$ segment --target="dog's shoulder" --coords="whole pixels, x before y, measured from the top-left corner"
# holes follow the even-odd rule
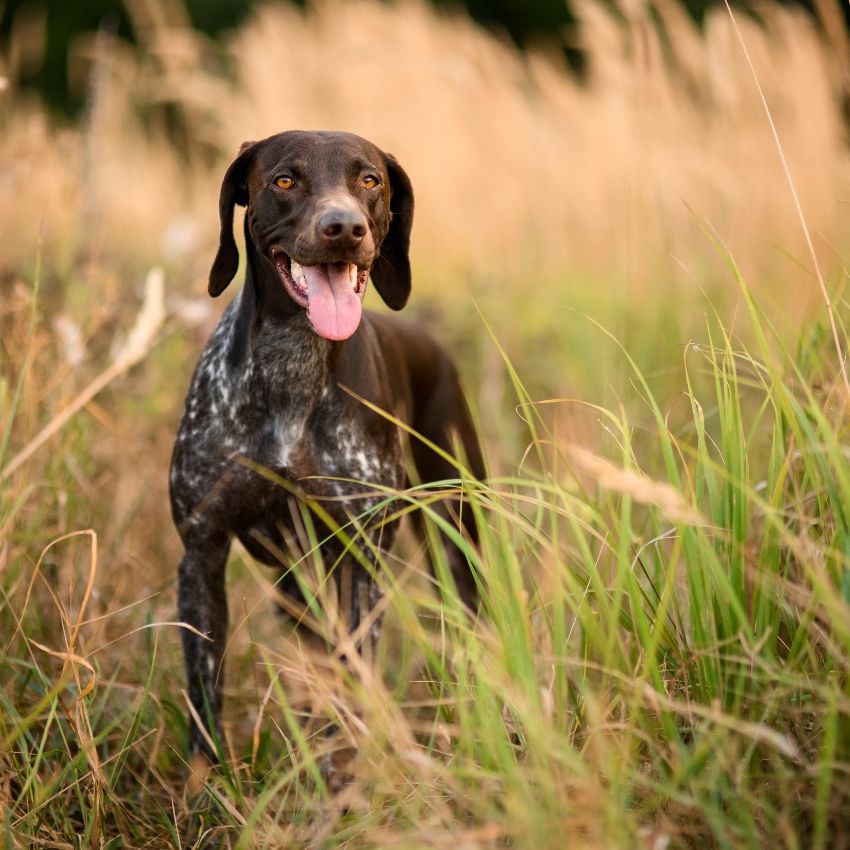
[[[453,361],[445,349],[421,323],[387,314],[368,311],[367,316],[380,348],[392,382],[414,396],[428,395],[436,381],[447,373],[454,373]]]

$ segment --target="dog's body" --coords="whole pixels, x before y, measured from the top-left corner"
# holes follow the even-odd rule
[[[284,133],[244,147],[226,174],[221,193],[221,245],[210,275],[210,293],[217,296],[235,275],[238,258],[232,232],[233,204],[246,204],[246,286],[224,313],[201,358],[190,386],[175,446],[171,472],[172,512],[186,549],[179,571],[179,618],[210,639],[185,629],[184,649],[190,698],[200,717],[219,723],[222,661],[228,619],[223,575],[232,537],[236,535],[254,557],[284,569],[285,537],[294,530],[298,497],[317,498],[336,524],[343,525],[384,497],[379,488],[399,489],[407,483],[400,429],[359,399],[395,416],[443,450],[451,451],[453,435],[459,436],[474,475],[484,475],[478,443],[451,359],[419,327],[393,317],[359,312],[368,273],[386,302],[396,310],[405,304],[410,288],[408,249],[413,207],[411,184],[397,162],[364,140],[348,134]],[[347,556],[352,576],[350,627],[353,631],[379,598],[378,587],[366,569]],[[415,439],[409,445],[420,477],[425,483],[458,477],[453,465]],[[475,605],[475,582],[460,551],[448,543],[447,554],[458,590],[467,605]],[[396,523],[372,523],[370,538],[384,550],[392,543]],[[343,550],[333,539],[321,550],[325,564],[334,564]],[[193,726],[192,747],[213,756],[200,731]],[[284,573],[281,590],[298,596],[298,585],[291,573]],[[445,517],[461,515],[456,499],[441,506]],[[469,538],[478,537],[467,511],[462,524]]]

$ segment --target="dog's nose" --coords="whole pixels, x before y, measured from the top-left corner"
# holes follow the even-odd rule
[[[367,229],[365,219],[360,213],[354,210],[331,210],[324,213],[320,218],[318,224],[319,234],[323,240],[335,244],[344,244],[357,245],[366,234]]]

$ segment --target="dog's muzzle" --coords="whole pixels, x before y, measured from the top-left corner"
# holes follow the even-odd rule
[[[279,275],[293,300],[307,310],[307,316],[314,329],[320,336],[337,341],[347,339],[357,330],[362,316],[362,303],[368,279],[369,269],[358,269],[357,264],[341,262],[312,265],[302,265],[282,252],[273,252],[273,259]]]

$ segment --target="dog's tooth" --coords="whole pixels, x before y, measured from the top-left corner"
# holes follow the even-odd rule
[[[297,261],[291,260],[291,273],[293,278],[299,278],[303,279],[304,275],[303,269]]]

